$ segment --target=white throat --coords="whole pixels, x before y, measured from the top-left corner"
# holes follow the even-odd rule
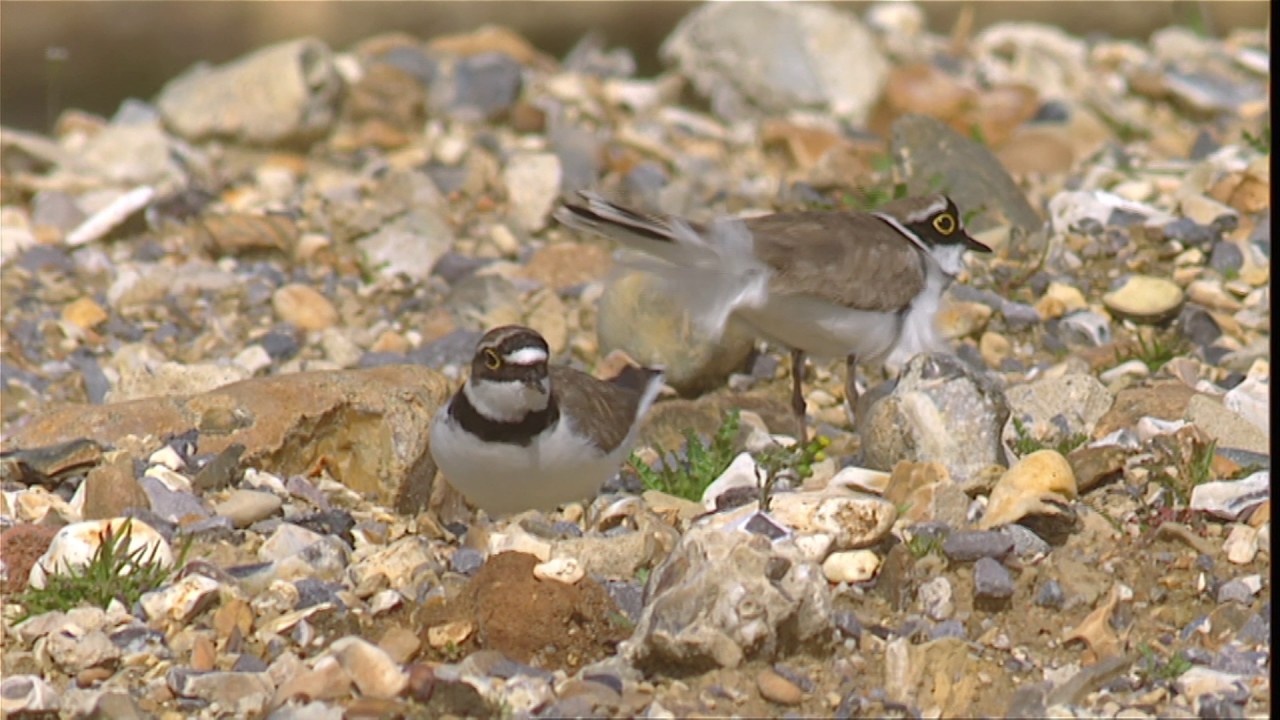
[[[959,244],[946,244],[930,248],[929,253],[933,259],[947,276],[956,277],[964,267],[963,256],[966,248]]]
[[[501,422],[520,422],[528,413],[541,411],[547,408],[550,392],[549,379],[545,378],[537,385],[531,386],[519,381],[469,380],[463,385],[463,392],[470,402],[481,415],[491,420]]]

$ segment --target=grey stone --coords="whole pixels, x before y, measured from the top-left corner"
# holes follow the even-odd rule
[[[1000,531],[955,531],[948,535],[943,544],[942,551],[947,558],[955,562],[971,562],[984,558],[1003,558],[1014,550],[1014,542],[1012,538]]]
[[[1236,244],[1226,241],[1219,241],[1214,244],[1209,259],[1209,267],[1223,274],[1237,272],[1242,268],[1244,260],[1244,254]]]
[[[561,169],[560,190],[569,193],[596,187],[602,171],[602,149],[604,142],[600,134],[596,131],[562,123],[556,123],[549,134],[550,146],[559,159]]]
[[[1251,603],[1255,594],[1248,584],[1239,579],[1233,579],[1222,584],[1218,589],[1216,595],[1216,599],[1218,603],[1235,602],[1247,605]]]
[[[54,190],[40,190],[31,200],[31,224],[38,226],[42,225],[54,227],[66,232],[74,228],[82,222],[86,216],[76,203],[75,199],[65,192]]]
[[[1183,336],[1199,347],[1207,347],[1222,336],[1222,329],[1206,308],[1194,303],[1186,303],[1180,313],[1177,324]]]
[[[198,698],[207,702],[219,704],[224,711],[240,716],[247,716],[261,713],[266,707],[274,692],[274,685],[267,673],[211,672],[199,672],[184,668],[172,668],[166,676],[167,684],[174,693],[182,697]]]
[[[1259,613],[1253,613],[1237,633],[1236,640],[1243,643],[1254,644],[1269,643],[1271,636],[1271,625],[1269,614],[1265,616]]]
[[[1267,433],[1239,414],[1227,408],[1219,399],[1201,394],[1191,396],[1186,409],[1186,419],[1216,440],[1219,447],[1232,447],[1259,453],[1270,453],[1270,439]]]
[[[342,85],[329,48],[316,38],[304,38],[269,46],[216,69],[202,62],[166,84],[159,94],[157,104],[168,126],[187,139],[199,140],[217,136],[232,136],[246,142],[265,145],[316,138],[330,127],[336,117],[338,99]]]
[[[1162,233],[1168,239],[1178,241],[1189,247],[1208,247],[1215,240],[1217,235],[1211,226],[1203,225],[1188,217],[1180,217],[1162,226]],[[1223,245],[1220,241],[1217,245]]]
[[[939,623],[930,630],[929,637],[930,641],[949,637],[963,639],[967,638],[967,633],[963,622],[956,619],[951,619]]]
[[[463,547],[456,550],[450,560],[450,566],[453,571],[466,575],[471,575],[478,571],[485,561],[485,556],[483,552],[472,548]]]
[[[980,231],[1005,224],[1012,225],[1026,235],[1028,244],[1044,222],[995,155],[985,146],[961,135],[940,120],[922,115],[908,114],[894,122],[891,133],[891,152],[907,180],[911,194],[921,195],[939,191],[946,192],[963,212],[979,208],[984,210],[968,224],[972,230]],[[940,186],[934,186],[935,178],[941,178]]]
[[[772,660],[785,650],[806,649],[820,652],[831,641],[831,592],[819,566],[804,560],[792,543],[772,543],[761,536],[721,528],[713,525],[696,526],[685,533],[669,556],[652,573],[649,584],[651,594],[631,638],[621,644],[620,653],[639,669],[661,667],[665,673],[679,668],[736,667],[750,659]],[[771,579],[768,573],[779,554],[791,561],[783,576]]]
[[[949,580],[945,577],[938,576],[922,584],[917,591],[917,597],[923,611],[930,619],[937,621],[947,620],[955,612],[955,607],[952,597],[952,588]]]
[[[1000,600],[1010,598],[1014,591],[1013,581],[1009,572],[1000,562],[989,557],[982,557],[975,563],[974,570],[975,598]]]
[[[1039,606],[1058,610],[1062,609],[1065,604],[1065,594],[1060,584],[1055,579],[1049,579],[1040,585],[1036,593],[1035,604]]]
[[[152,511],[169,522],[177,522],[183,518],[208,518],[210,513],[193,493],[170,490],[161,480],[145,475],[138,479],[138,483],[148,498]]]
[[[459,329],[423,345],[409,353],[409,359],[414,363],[437,369],[450,365],[464,366],[468,364],[475,352],[475,347],[483,333],[477,331]]]
[[[1090,436],[1096,424],[1108,411],[1114,402],[1113,394],[1096,378],[1085,374],[1071,374],[1062,376],[1041,379],[1025,384],[1012,386],[1004,392],[1010,419],[1002,431],[1002,440],[1010,449],[1017,440],[1016,418],[1026,433],[1050,447],[1070,438],[1081,435]]]
[[[1032,306],[1024,303],[1009,301],[1001,304],[999,308],[1007,323],[1009,330],[1016,332],[1036,326],[1042,321],[1038,311]]]
[[[420,283],[426,280],[437,262],[454,244],[454,235],[449,223],[439,214],[429,207],[417,207],[383,225],[375,232],[358,240],[356,244],[364,254],[367,263],[385,277],[403,276]]]
[[[665,60],[677,66],[699,92],[709,97],[715,114],[730,119],[791,112],[804,107],[827,109],[858,124],[865,122],[887,76],[889,66],[870,31],[851,13],[833,6],[772,3],[713,3],[702,5],[683,19],[659,51]]]
[[[1020,558],[1032,558],[1047,555],[1052,549],[1052,545],[1030,529],[1019,524],[1014,523],[1002,527],[1000,531],[1012,538],[1014,545],[1013,551],[1014,555]]]
[[[860,402],[857,414],[865,465],[888,471],[899,461],[938,462],[946,467],[953,479],[963,481],[984,468],[1003,462],[1003,451],[1000,445],[1000,430],[1007,416],[1003,395],[984,374],[978,374],[955,357],[944,354],[921,354],[910,360],[892,390],[880,397],[873,391]],[[954,432],[958,428],[965,428],[963,433]]]
[[[1057,325],[1059,337],[1069,346],[1099,347],[1111,342],[1112,336],[1110,321],[1099,313],[1087,309],[1073,312],[1061,318]]]
[[[518,99],[523,86],[523,69],[519,62],[505,53],[487,52],[465,57],[441,57],[428,93],[428,104],[432,112],[468,121],[491,119],[508,110]]]

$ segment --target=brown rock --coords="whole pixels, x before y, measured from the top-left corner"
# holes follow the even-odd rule
[[[1104,446],[1100,447],[1081,447],[1071,452],[1067,458],[1076,477],[1079,492],[1083,494],[1101,485],[1122,475],[1128,453],[1124,448],[1117,446]]]
[[[83,297],[67,305],[62,312],[62,319],[67,322],[83,330],[90,330],[108,319],[108,313],[91,298]]]
[[[232,256],[270,251],[290,253],[297,243],[300,232],[295,220],[283,215],[253,215],[240,213],[202,217],[191,225],[192,238],[197,244],[215,257]]]
[[[123,516],[128,508],[139,508],[150,509],[150,501],[135,477],[133,458],[123,452],[118,452],[107,462],[96,467],[89,472],[85,480],[85,501],[83,513],[85,520],[113,518]]]
[[[245,380],[200,395],[151,398],[110,405],[66,407],[39,416],[8,438],[5,449],[42,446],[86,437],[110,445],[129,435],[159,437],[199,429],[199,451],[216,453],[237,442],[245,445],[244,462],[283,476],[314,473],[322,468],[357,492],[372,493],[404,513],[421,508],[429,495],[435,468],[427,449],[429,418],[451,394],[450,384],[440,373],[421,367],[404,365],[349,371],[303,373]]]
[[[609,252],[602,244],[585,244],[569,242],[545,246],[534,253],[518,274],[523,277],[541,282],[556,291],[604,278],[613,265]]]
[[[773,670],[765,668],[757,676],[757,687],[762,697],[769,701],[783,705],[792,706],[800,704],[803,699],[803,691],[797,685]]]
[[[291,323],[304,330],[320,330],[333,326],[339,319],[337,311],[331,302],[317,290],[306,285],[295,283],[281,287],[273,294],[272,303],[277,316],[282,320]]]
[[[825,153],[835,147],[848,142],[839,134],[822,128],[812,127],[784,120],[775,120],[766,121],[761,130],[761,140],[766,146],[779,145],[786,148],[795,166],[802,170],[806,171],[814,167]]]
[[[1190,400],[1197,392],[1178,380],[1159,380],[1142,386],[1127,388],[1119,392],[1110,410],[1100,418],[1093,432],[1093,438],[1100,438],[1120,428],[1133,428],[1144,415],[1167,420],[1177,420],[1185,417]]]
[[[996,153],[1002,165],[1013,175],[1042,174],[1058,174],[1068,172],[1075,162],[1075,153],[1069,139],[1063,136],[1068,132],[1063,128],[1049,127],[1020,127],[1014,131],[1008,141],[1003,144]]]
[[[491,52],[504,53],[521,63],[527,65],[539,65],[543,67],[554,67],[556,61],[541,53],[525,39],[514,31],[500,26],[487,25],[469,33],[449,35],[434,38],[427,45],[429,50],[439,52],[468,56]]]

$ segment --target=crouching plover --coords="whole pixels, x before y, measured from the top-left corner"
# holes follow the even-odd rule
[[[512,325],[492,329],[479,340],[469,378],[434,418],[430,433],[431,454],[447,480],[474,505],[493,516],[533,509],[553,509],[560,504],[589,498],[617,471],[628,452],[639,423],[662,387],[663,373],[659,369],[630,367],[607,382],[570,368],[550,365],[548,345],[542,336],[530,328]]]

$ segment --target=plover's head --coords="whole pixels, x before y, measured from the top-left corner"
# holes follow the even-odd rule
[[[503,422],[518,422],[531,412],[539,412],[547,408],[551,391],[548,370],[549,348],[543,337],[529,327],[510,325],[493,329],[484,335],[479,342],[473,359],[471,376],[464,389],[470,401],[480,413],[493,420]]]
[[[875,213],[918,239],[938,261],[944,271],[951,275],[957,274],[962,267],[961,258],[965,250],[987,253],[992,252],[991,248],[973,238],[966,232],[961,215],[954,201],[941,193],[930,196],[900,199],[887,204]]]

